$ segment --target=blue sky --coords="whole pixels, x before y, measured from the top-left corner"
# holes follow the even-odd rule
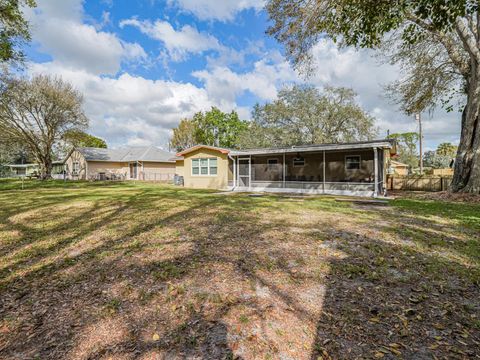
[[[317,69],[311,78],[304,79],[284,59],[281,45],[265,34],[269,20],[263,9],[263,2],[254,0],[141,0],[137,1],[117,0],[88,1],[76,0],[37,0],[38,6],[35,10],[26,9],[26,16],[31,23],[33,40],[27,52],[30,62],[27,70],[30,74],[45,73],[60,76],[74,84],[84,95],[86,112],[90,120],[90,132],[107,140],[110,146],[154,144],[165,148],[172,129],[183,118],[216,105],[224,111],[236,110],[242,118],[249,119],[252,106],[257,102],[261,103],[275,99],[279,89],[288,84],[306,82],[321,88],[326,85],[352,87],[358,94],[358,102],[376,118],[380,138],[387,132],[415,131],[416,125],[413,119],[405,116],[383,96],[383,85],[401,76],[396,67],[378,64],[369,51],[349,49],[338,50],[330,41],[323,39],[312,49]],[[449,114],[437,110],[433,115],[424,114],[424,125],[427,148],[433,148],[441,141],[456,141],[459,135],[459,113]]]

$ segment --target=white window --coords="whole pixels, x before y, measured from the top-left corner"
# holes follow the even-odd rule
[[[303,167],[305,164],[305,159],[302,157],[298,157],[293,159],[293,166],[296,167]]]
[[[209,161],[209,169],[210,175],[217,175],[217,158],[210,158]]]
[[[359,170],[361,166],[361,157],[358,155],[351,155],[345,157],[345,169],[348,170]]]
[[[269,169],[276,169],[278,163],[278,159],[269,159],[267,160],[268,168]]]
[[[72,173],[74,174],[78,174],[80,171],[80,163],[78,161],[74,161],[72,165]]]
[[[192,159],[192,175],[214,176],[217,175],[217,158],[195,158],[197,159]]]

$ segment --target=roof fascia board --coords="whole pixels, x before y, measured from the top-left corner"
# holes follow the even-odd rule
[[[276,154],[281,153],[314,152],[332,150],[347,150],[358,149],[381,148],[392,148],[392,144],[389,142],[374,142],[376,143],[356,144],[336,144],[313,147],[280,148],[278,149],[259,149],[248,151],[249,150],[232,151],[230,154],[236,156],[247,155]]]

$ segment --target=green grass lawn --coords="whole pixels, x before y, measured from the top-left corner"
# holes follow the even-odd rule
[[[392,200],[388,206],[357,205],[325,196],[310,197],[222,195],[210,191],[192,190],[166,185],[141,183],[25,182],[23,191],[19,181],[3,180],[0,184],[0,359],[279,359],[404,358],[408,359],[479,358],[480,351],[480,205],[409,199]]]

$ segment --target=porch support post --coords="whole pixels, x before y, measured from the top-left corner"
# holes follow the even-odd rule
[[[252,178],[251,170],[252,168],[251,164],[252,160],[252,156],[250,154],[249,159],[249,188],[253,187],[251,186]]]
[[[233,163],[233,188],[236,188],[237,184],[237,168],[236,159],[232,157]]]
[[[285,182],[286,168],[286,158],[285,153],[283,153],[283,157],[282,172],[282,187],[285,188],[286,186]]]
[[[374,149],[373,147],[374,155],[374,187],[375,185],[374,192],[374,197],[377,197],[378,195],[378,152],[376,146]]]
[[[323,191],[324,195],[325,193],[326,171],[325,154],[325,150],[323,150]]]

